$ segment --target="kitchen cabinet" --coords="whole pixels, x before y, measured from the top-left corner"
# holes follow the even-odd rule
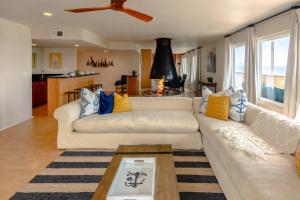
[[[42,80],[44,81],[36,81],[32,82],[32,107],[44,104],[48,103],[47,102],[47,80]]]

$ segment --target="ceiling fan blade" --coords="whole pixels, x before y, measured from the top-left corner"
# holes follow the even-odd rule
[[[124,8],[119,11],[126,13],[127,13],[127,14],[139,19],[143,21],[148,22],[154,19],[153,18],[153,17],[150,16],[139,12],[128,8]]]
[[[110,4],[109,6],[101,7],[96,7],[86,8],[70,9],[64,11],[66,11],[76,13],[88,12],[95,11],[104,10],[111,9],[112,7]]]

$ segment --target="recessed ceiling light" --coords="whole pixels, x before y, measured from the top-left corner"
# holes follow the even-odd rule
[[[37,46],[37,44],[33,43],[32,46]]]
[[[73,45],[76,47],[77,47],[81,46],[78,44]]]
[[[49,12],[44,12],[43,15],[46,16],[50,17],[54,15],[53,14]]]
[[[108,51],[106,50],[104,50],[104,53],[108,53]]]

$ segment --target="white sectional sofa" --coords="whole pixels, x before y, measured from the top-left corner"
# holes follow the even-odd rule
[[[116,149],[121,144],[127,145],[144,144],[172,144],[173,148],[182,149],[202,149],[201,136],[199,130],[199,125],[193,113],[193,103],[191,98],[173,97],[154,98],[148,97],[131,97],[130,101],[132,105],[133,111],[126,113],[115,113],[104,115],[93,114],[84,118],[79,118],[80,114],[80,102],[76,101],[63,106],[59,108],[55,111],[54,116],[58,121],[58,133],[57,144],[59,149],[86,148],[99,148]]]
[[[229,122],[207,117],[204,115],[199,113],[200,98],[194,98],[194,109],[195,115],[200,125],[200,131],[202,135],[203,147],[212,168],[228,200],[300,200],[300,179],[297,174],[295,161],[295,157],[288,154],[265,155],[263,159],[254,159],[242,152],[235,150],[224,137],[221,136],[215,133],[220,127],[233,126],[245,126],[246,129],[252,124],[260,112],[268,113],[268,111],[252,104],[248,104],[248,109],[245,118],[245,123],[243,124],[229,120]],[[295,137],[286,138],[289,142],[289,148],[296,148],[297,142],[297,133],[300,139],[300,130],[296,127],[292,127],[293,135]],[[276,122],[270,129],[276,129],[283,132],[285,131],[280,129],[280,122]],[[265,124],[265,128],[269,128],[273,124]],[[285,121],[283,124],[288,126]]]
[[[55,118],[58,119],[58,149],[85,148],[105,148],[114,149],[120,144],[134,145],[137,144],[172,144],[174,149],[201,149],[202,145],[212,168],[228,200],[300,200],[300,179],[297,174],[296,170],[295,157],[287,153],[265,155],[263,159],[253,159],[244,152],[235,150],[227,139],[218,134],[217,131],[220,127],[237,126],[242,126],[248,130],[253,130],[249,128],[262,113],[269,113],[265,110],[255,105],[249,104],[245,119],[245,123],[242,124],[231,120],[225,121],[207,117],[199,113],[200,109],[200,102],[201,98],[188,98],[176,97],[164,98],[134,97],[130,99],[134,111],[127,113],[115,113],[108,115],[101,115],[96,114],[80,119],[80,106],[78,101],[65,105],[55,111]],[[287,143],[287,150],[282,146],[283,151],[291,152],[295,149],[300,138],[300,128],[285,121],[280,122],[273,119],[270,113],[270,120],[266,120],[266,124],[262,124],[262,129],[267,128],[271,130],[269,138],[264,138],[267,142],[269,139],[276,142],[276,137],[280,137],[280,134],[285,134],[287,127],[292,135],[281,137],[281,140]],[[282,144],[278,144],[280,148]]]

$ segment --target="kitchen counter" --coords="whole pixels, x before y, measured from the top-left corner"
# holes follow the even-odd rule
[[[61,75],[50,76],[47,78],[74,78],[88,76],[98,75],[101,73],[89,73],[91,74],[77,75],[73,76]]]
[[[52,115],[55,110],[59,107],[67,103],[68,103],[67,96],[67,92],[72,91],[76,89],[80,89],[86,87],[90,85],[93,85],[99,73],[95,74],[92,74],[75,76],[69,77],[65,75],[54,76],[48,77],[47,81],[48,83],[48,115]]]
[[[61,74],[32,74],[32,82],[35,82],[46,81],[48,77],[56,76],[63,75]]]

